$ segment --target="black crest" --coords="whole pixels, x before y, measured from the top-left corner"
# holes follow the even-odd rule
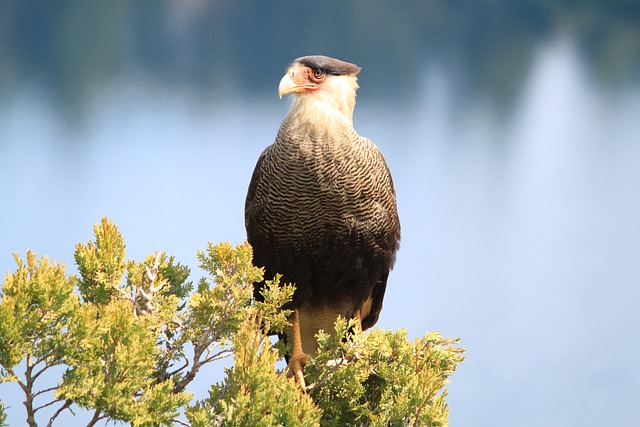
[[[320,55],[309,56],[301,57],[293,61],[293,64],[300,64],[315,69],[321,70],[330,75],[356,75],[360,72],[361,68],[354,64],[329,57]]]

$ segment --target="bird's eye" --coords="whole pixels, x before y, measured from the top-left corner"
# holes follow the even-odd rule
[[[317,81],[323,80],[326,74],[323,70],[319,69],[314,69],[313,72],[313,79]]]

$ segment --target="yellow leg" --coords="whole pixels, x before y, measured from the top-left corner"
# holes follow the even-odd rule
[[[354,338],[354,344],[355,344],[353,357],[348,358],[349,361],[353,361],[359,359],[359,354],[358,349],[362,349],[363,344],[362,341],[362,336],[363,332],[362,325],[362,306],[354,311],[353,317],[356,321],[353,332]]]
[[[308,356],[303,352],[300,326],[299,309],[293,309],[290,319],[292,326],[292,353],[289,359],[287,370],[287,376],[289,377],[293,376],[303,391],[306,387],[304,377],[303,368],[306,364],[308,360]]]
[[[361,308],[359,308],[354,312],[353,317],[356,321],[355,329],[354,333],[357,335],[363,333],[362,326],[362,321]]]

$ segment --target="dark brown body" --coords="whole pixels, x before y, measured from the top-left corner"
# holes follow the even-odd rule
[[[319,317],[317,321],[310,320],[305,335],[315,334],[318,329],[332,330],[337,315],[350,318],[359,311],[363,331],[376,323],[381,309],[389,272],[393,265],[400,238],[400,228],[392,179],[382,154],[372,142],[358,135],[349,120],[336,117],[309,121],[304,114],[291,114],[282,124],[274,144],[268,147],[259,159],[252,177],[246,202],[245,216],[248,239],[254,250],[254,264],[266,268],[265,278],[269,279],[281,272],[283,282],[296,284],[296,289],[291,308],[300,308],[302,314]],[[307,345],[304,352],[313,352],[313,348]]]

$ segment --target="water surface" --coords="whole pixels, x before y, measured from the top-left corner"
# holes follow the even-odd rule
[[[71,1],[53,15],[12,5],[0,8],[6,21],[0,70],[0,270],[15,270],[11,253],[29,249],[66,263],[73,272],[73,246],[92,237],[92,226],[104,216],[112,218],[125,236],[128,256],[138,259],[159,249],[169,252],[199,276],[195,252],[209,241],[244,241],[243,203],[251,173],[261,150],[272,142],[288,103],[277,99],[276,86],[288,61],[305,53],[327,53],[363,65],[355,122],[358,131],[378,143],[394,175],[402,224],[402,244],[377,328],[406,328],[413,338],[435,328],[445,335],[460,337],[468,352],[449,389],[452,425],[467,426],[635,426],[640,420],[633,404],[640,393],[638,314],[640,263],[640,142],[638,132],[640,81],[638,72],[640,13],[630,5],[598,9],[586,1],[570,11],[550,1],[548,6],[475,6],[428,2],[364,13],[356,7],[336,21],[333,11],[313,17],[304,6],[254,10],[237,5],[165,2],[160,8],[108,6],[100,18]],[[9,424],[18,426],[24,418],[15,385],[1,385],[0,395],[11,406]],[[336,30],[324,43],[313,38],[292,37],[331,22]],[[222,372],[214,370],[191,388],[201,397]]]

